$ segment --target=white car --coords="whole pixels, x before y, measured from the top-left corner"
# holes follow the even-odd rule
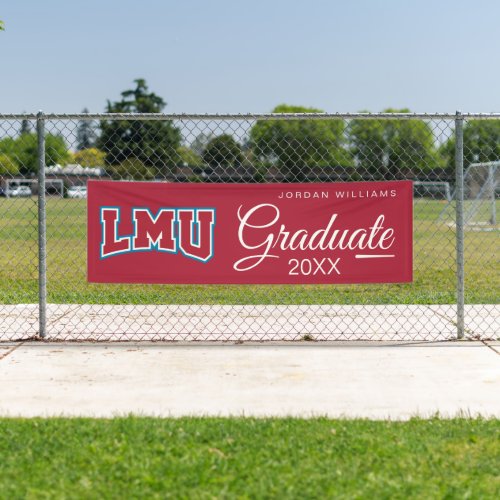
[[[23,185],[19,185],[21,186],[14,187],[10,189],[6,192],[8,197],[31,197],[32,195],[31,187]]]
[[[80,199],[87,198],[87,187],[85,186],[70,186],[72,187],[68,188],[67,194],[68,198],[78,198]]]

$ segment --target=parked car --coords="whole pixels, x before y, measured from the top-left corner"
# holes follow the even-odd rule
[[[68,198],[78,198],[82,199],[83,198],[87,198],[87,187],[85,186],[72,186],[68,188],[67,193]]]
[[[6,195],[9,197],[30,197],[32,196],[32,192],[30,187],[25,185],[20,185],[20,186],[10,188],[10,189],[6,190]]]

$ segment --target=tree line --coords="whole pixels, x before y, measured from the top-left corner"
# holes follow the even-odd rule
[[[180,128],[171,121],[132,121],[123,119],[95,121],[83,120],[78,123],[76,134],[76,151],[70,151],[62,134],[49,133],[46,137],[46,160],[48,165],[75,163],[91,167],[105,167],[108,174],[115,178],[140,179],[168,178],[175,174],[180,166],[189,166],[201,179],[244,171],[256,181],[263,181],[270,172],[286,181],[306,181],[340,171],[349,172],[352,179],[391,179],[424,177],[432,170],[454,171],[455,134],[444,123],[411,119],[380,120],[374,119],[283,120],[255,120],[241,142],[230,133],[199,132],[190,144],[184,144]],[[37,168],[37,138],[28,121],[23,119],[17,137],[6,137],[0,140],[0,175],[33,175]],[[473,162],[500,160],[500,120],[466,122],[464,129],[464,162],[466,167]],[[134,88],[122,92],[120,101],[107,101],[106,113],[161,113],[167,104],[162,98],[149,90],[144,79],[136,79]],[[280,105],[273,109],[272,113],[322,113],[320,109],[286,105]],[[409,112],[409,109],[385,109],[386,113]]]

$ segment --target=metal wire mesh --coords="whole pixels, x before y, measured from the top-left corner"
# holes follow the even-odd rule
[[[440,340],[456,338],[456,237],[454,189],[455,179],[454,115],[345,114],[341,115],[308,114],[295,115],[45,115],[47,250],[47,340],[167,340],[171,341],[366,340]],[[263,183],[274,182],[337,182],[341,181],[415,179],[414,208],[414,282],[409,284],[374,285],[145,285],[93,284],[86,281],[86,184],[89,179],[185,182]],[[36,140],[33,115],[0,117],[0,173],[5,196],[0,200],[2,261],[0,291],[0,341],[13,340],[37,335],[38,321],[36,159],[27,144]],[[500,327],[498,300],[498,225],[493,220],[487,225],[466,227],[465,248],[466,296],[465,323],[467,336],[477,338],[497,338]],[[464,129],[464,167],[480,162],[500,160],[500,121],[466,117]],[[30,197],[12,191],[16,184],[30,186]],[[494,188],[494,203],[498,203],[498,188]]]
[[[472,337],[481,338],[481,334],[489,329],[493,338],[500,338],[499,308],[487,304],[498,304],[500,296],[500,256],[499,252],[500,234],[495,212],[499,206],[500,187],[496,164],[500,150],[500,120],[481,121],[470,117],[464,124],[464,220],[465,224],[464,253],[465,287],[465,302],[483,304],[476,308],[476,314],[474,318],[470,314],[465,316],[465,328]],[[475,324],[479,324],[482,330],[474,331]],[[481,290],[490,290],[484,295]]]
[[[0,177],[2,181],[0,188],[0,340],[35,336],[38,331],[38,259],[37,213],[36,182],[31,173],[36,172],[37,152],[37,138],[34,132],[34,121],[26,117],[0,121],[1,144],[0,149]],[[14,147],[17,141],[19,148]]]

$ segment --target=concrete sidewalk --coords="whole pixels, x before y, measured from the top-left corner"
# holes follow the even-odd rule
[[[0,416],[30,416],[79,415],[108,417],[130,413],[163,416],[206,415],[303,416],[355,417],[404,419],[418,415],[426,418],[438,412],[442,416],[454,416],[460,413],[500,417],[500,342],[447,342],[428,344],[355,344],[321,343],[242,345],[96,344],[21,343],[0,345]]]
[[[57,304],[47,304],[47,339],[54,341],[236,341],[250,342],[269,341],[299,341],[306,335],[321,341],[442,341],[456,339],[456,305],[392,304],[376,305],[149,305]],[[35,336],[38,332],[38,304],[33,304],[1,305],[0,316],[0,341],[18,341]],[[497,339],[500,331],[500,305],[496,304],[465,305],[465,333],[467,338],[480,340]]]

